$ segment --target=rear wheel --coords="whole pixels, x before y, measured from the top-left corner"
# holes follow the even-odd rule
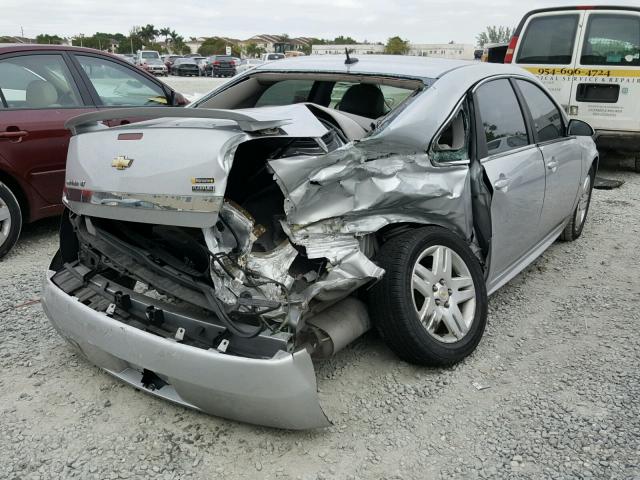
[[[477,259],[466,243],[447,230],[437,227],[427,227],[395,237],[383,245],[375,259],[386,271],[384,278],[369,290],[370,312],[375,325],[388,346],[401,358],[412,363],[427,365],[450,365],[463,359],[475,349],[483,334],[487,315],[487,294],[482,269]]]
[[[22,227],[22,216],[19,204],[15,196],[12,192],[5,184],[0,182],[0,258],[4,257],[13,247],[17,241]]]
[[[569,222],[568,222],[560,236],[560,239],[564,241],[574,241],[580,237],[585,224],[590,203],[593,187],[593,168],[582,182],[579,200]]]

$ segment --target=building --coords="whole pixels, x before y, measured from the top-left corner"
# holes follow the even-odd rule
[[[409,55],[420,56],[425,56],[443,58],[469,60],[473,60],[475,47],[469,44],[446,43],[448,44],[409,44]]]
[[[312,55],[344,55],[346,47],[353,55],[379,54],[384,53],[385,46],[381,44],[359,44],[343,45],[345,44],[338,45],[333,44],[329,45],[312,45]]]
[[[259,34],[238,43],[244,49],[248,44],[253,44],[262,49],[267,53],[285,53],[289,51],[299,51],[301,52],[310,47],[315,39],[308,37],[302,37],[290,38],[286,36],[265,34]]]
[[[188,41],[184,41],[185,45],[189,47],[192,53],[196,53],[202,44],[206,39],[206,37],[190,37]]]
[[[419,56],[426,56],[442,58],[459,59],[465,59],[472,60],[474,57],[474,46],[470,44],[409,44],[409,50],[408,55]],[[349,45],[312,45],[312,55],[333,55],[331,54],[343,55],[346,47],[355,55],[378,54],[383,54],[386,47],[382,44],[353,44]]]

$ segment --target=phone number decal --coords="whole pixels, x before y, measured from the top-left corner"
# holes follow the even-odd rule
[[[535,75],[546,76],[565,76],[588,77],[640,77],[640,68],[634,69],[596,69],[579,68],[553,67],[526,67],[524,68]]]

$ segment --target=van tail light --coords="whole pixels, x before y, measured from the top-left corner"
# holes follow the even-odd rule
[[[214,63],[212,64],[216,65],[220,65],[220,61],[214,61]]]
[[[504,63],[508,64],[512,63],[513,59],[514,52],[517,45],[518,40],[518,36],[514,35],[511,39],[508,45],[504,60]]]

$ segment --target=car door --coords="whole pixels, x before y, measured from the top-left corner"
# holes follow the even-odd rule
[[[539,224],[543,205],[545,190],[545,169],[542,154],[533,141],[515,91],[508,78],[500,78],[482,83],[474,90],[474,102],[476,106],[476,125],[478,133],[478,154],[492,188],[491,213],[492,230],[490,267],[488,285],[490,291],[509,279],[509,274],[521,260],[541,239]]]
[[[31,207],[30,218],[34,219],[56,211],[60,208],[68,143],[70,134],[64,127],[64,123],[71,117],[94,109],[90,98],[77,82],[67,56],[64,52],[48,50],[44,52],[22,52],[0,56],[0,88],[1,92],[0,123],[0,161],[5,169],[20,182],[27,195]]]
[[[74,52],[72,56],[94,101],[98,108],[136,107],[167,106],[171,104],[173,91],[154,78],[149,76],[138,69],[116,59],[110,59],[103,55],[93,55],[89,53]],[[140,118],[124,118],[106,122],[110,126],[119,125],[141,120]],[[176,100],[183,100],[181,95],[176,94]]]
[[[586,11],[576,62],[575,87],[573,91],[569,112],[571,116],[587,122],[596,130],[633,131],[640,131],[640,11],[617,9],[608,10],[604,6],[602,9]]]
[[[573,210],[580,182],[582,171],[581,149],[577,146],[578,140],[567,135],[564,117],[558,107],[538,85],[523,79],[516,79],[514,83],[518,92],[521,94],[526,113],[530,120],[533,136],[543,156],[545,166],[546,184],[544,202],[540,227],[543,233],[549,233],[561,224],[570,215]]]

